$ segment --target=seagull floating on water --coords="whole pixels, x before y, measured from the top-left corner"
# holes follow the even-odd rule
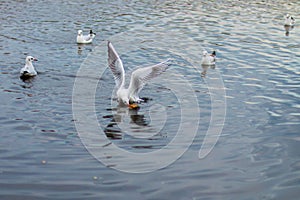
[[[288,13],[285,18],[285,25],[288,26],[293,26],[295,24],[295,20],[292,16],[291,17]]]
[[[83,31],[82,30],[78,30],[77,39],[77,43],[80,44],[85,44],[92,43],[93,40],[96,35],[96,33],[94,33],[91,29],[90,32],[88,35],[83,35]]]
[[[211,52],[213,53],[209,55],[207,51],[205,49],[203,52],[203,55],[201,63],[203,65],[215,65],[216,57],[216,53],[215,51]]]
[[[37,61],[37,59],[31,56],[27,56],[25,60],[26,64],[25,65],[20,71],[21,77],[29,77],[36,76],[37,74],[37,72],[36,72],[32,63],[33,61]]]
[[[147,82],[161,74],[166,71],[169,65],[168,60],[152,66],[137,69],[131,73],[131,78],[130,83],[128,88],[125,88],[125,72],[122,61],[110,41],[108,41],[108,63],[111,70],[113,74],[115,80],[117,92],[116,91],[118,102],[122,104],[126,105],[131,108],[136,108],[138,107],[137,103],[139,103],[144,100],[139,98],[139,93]]]

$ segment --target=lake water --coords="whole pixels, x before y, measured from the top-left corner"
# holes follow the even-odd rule
[[[0,88],[1,92],[0,117],[1,130],[0,151],[0,199],[229,199],[298,199],[300,194],[300,134],[300,35],[299,22],[300,4],[298,0],[282,1],[236,1],[146,1],[27,1],[0,1],[1,28],[0,33]],[[123,60],[125,70],[129,72],[137,66],[146,66],[171,58],[172,65],[161,77],[145,86],[140,95],[146,99],[138,111],[119,108],[112,96],[114,81],[107,66],[106,47],[107,39],[112,42]],[[19,72],[27,55],[37,57],[39,61],[34,64],[39,74],[34,79],[24,82],[19,78]],[[217,64],[215,68],[203,68],[199,65],[203,49],[217,52]],[[83,29],[86,34],[91,29],[98,34],[91,45],[77,45],[75,40],[78,29]],[[98,127],[90,126],[89,116],[82,119],[73,112],[89,110],[93,103]],[[296,17],[296,25],[287,35],[283,23],[286,12]],[[129,158],[109,151],[112,146],[138,156],[143,155],[141,159]],[[85,143],[83,132],[78,131],[81,122],[88,134],[95,131],[100,134],[89,138],[90,144]],[[158,152],[166,146],[176,154],[159,153],[157,157],[146,157],[153,152]],[[96,97],[77,104],[77,97],[85,97],[94,92]],[[182,124],[184,128],[176,145],[170,146]],[[97,136],[110,143],[91,150],[98,143]],[[213,149],[199,160],[199,150],[209,150]],[[76,83],[88,84],[79,91]],[[92,91],[89,84],[94,84],[96,89]],[[106,155],[98,158],[95,152]],[[89,74],[78,73],[83,69]],[[178,159],[173,158],[180,151]],[[206,69],[206,74],[200,75]]]

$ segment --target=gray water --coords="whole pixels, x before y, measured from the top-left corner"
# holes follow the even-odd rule
[[[0,15],[1,19],[0,42],[1,135],[0,146],[0,199],[298,199],[300,194],[299,120],[300,114],[300,45],[299,22],[300,4],[299,0],[281,1],[175,1],[98,1],[0,1]],[[125,173],[98,161],[85,148],[76,129],[72,109],[72,93],[78,70],[90,55],[105,50],[106,40],[111,40],[123,60],[126,72],[137,66],[147,66],[171,57],[173,66],[162,77],[170,82],[174,78],[167,75],[175,69],[191,83],[200,111],[200,121],[194,141],[182,157],[164,168],[147,173]],[[95,99],[97,119],[110,141],[121,148],[138,153],[154,151],[166,145],[172,140],[180,122],[180,105],[173,92],[157,83],[148,84],[140,94],[149,101],[142,103],[138,113],[124,114],[127,118],[123,123],[128,125],[127,129],[143,134],[147,131],[155,131],[163,116],[151,119],[149,112],[156,105],[161,105],[157,109],[165,108],[168,117],[162,130],[150,139],[136,139],[126,134],[117,126],[115,100],[110,97],[115,84],[110,71],[106,69],[99,81]],[[214,81],[217,75],[221,76],[226,94],[226,116],[222,133],[212,151],[203,160],[197,157],[210,123],[211,111],[211,98],[208,83]],[[209,51],[216,50],[218,58],[216,68],[208,68],[204,78],[195,68],[204,49]],[[35,56],[40,60],[34,64],[39,74],[34,79],[24,82],[19,78],[19,72],[27,55]],[[91,45],[78,46],[75,41],[77,30],[82,29],[86,32],[91,28],[98,34]],[[287,36],[283,23],[283,17],[288,12],[296,17],[296,25]],[[124,41],[134,41],[135,49],[120,46]],[[106,68],[106,64],[95,61],[93,65],[95,70]],[[89,82],[94,77],[78,77]],[[106,62],[106,57],[99,54],[99,59]],[[191,113],[195,104],[190,104]]]

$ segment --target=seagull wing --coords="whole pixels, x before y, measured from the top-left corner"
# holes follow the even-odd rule
[[[22,69],[21,67],[20,73],[23,74],[26,70],[28,73],[28,66],[26,64]]]
[[[82,36],[85,41],[88,41],[92,39],[90,35],[84,35]]]
[[[93,38],[94,40],[95,34],[89,34],[87,35],[83,35],[83,39],[86,41],[91,41]]]
[[[117,91],[119,88],[124,86],[125,78],[125,73],[122,62],[119,56],[115,50],[111,42],[108,42],[108,64],[113,74],[115,80],[116,86]]]
[[[130,96],[131,97],[138,98],[138,95],[139,93],[142,89],[145,84],[152,79],[158,76],[166,70],[170,64],[168,61],[170,60],[167,60],[165,61],[155,65],[143,68],[140,68],[136,70],[132,73],[131,78],[130,84],[128,89]]]

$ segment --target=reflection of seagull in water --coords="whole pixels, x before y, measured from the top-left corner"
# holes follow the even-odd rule
[[[136,108],[138,103],[142,101],[139,97],[139,93],[147,82],[156,77],[162,73],[167,69],[169,65],[168,60],[164,62],[151,66],[138,69],[132,72],[131,77],[130,83],[128,88],[125,88],[125,71],[121,60],[119,56],[111,43],[112,42],[108,42],[108,63],[111,70],[114,76],[115,82],[116,82],[117,96],[119,103],[124,104],[132,108]]]
[[[202,70],[201,75],[201,77],[205,77],[207,72],[208,68],[215,69],[215,65],[202,65],[203,72]]]
[[[110,118],[111,120],[104,130],[104,131],[107,136],[108,137],[112,139],[122,139],[122,130],[116,125],[123,122],[125,116],[130,116],[131,122],[130,120],[129,124],[135,124],[142,127],[148,126],[148,122],[146,120],[144,115],[142,114],[138,114],[138,110],[140,109],[129,109],[119,106],[118,107],[114,109],[116,112],[115,114],[111,115],[104,116],[103,118]]]

